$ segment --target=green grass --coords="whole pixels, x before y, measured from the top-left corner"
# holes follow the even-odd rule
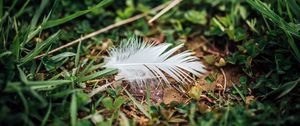
[[[0,76],[0,125],[70,125],[74,126],[105,125],[173,125],[177,124],[188,125],[295,125],[300,123],[299,119],[300,103],[299,95],[300,59],[299,43],[300,37],[300,2],[296,0],[278,0],[274,1],[248,0],[241,1],[237,0],[204,0],[184,1],[151,24],[146,23],[155,15],[151,14],[144,18],[82,41],[76,46],[66,48],[54,53],[35,59],[39,54],[46,53],[71,41],[114,23],[148,11],[160,4],[166,3],[167,0],[159,1],[145,0],[141,1],[129,0],[125,1],[109,0],[89,0],[81,1],[59,0],[52,1],[48,0],[38,1],[0,0],[0,63],[1,67]],[[202,52],[200,56],[201,60],[209,65],[213,72],[206,79],[205,85],[208,85],[218,80],[213,71],[223,68],[238,68],[244,75],[239,78],[240,83],[227,87],[224,96],[216,90],[193,92],[193,95],[188,95],[189,102],[176,102],[156,104],[151,103],[151,90],[149,85],[146,89],[145,99],[143,103],[124,86],[111,86],[91,97],[87,95],[98,86],[112,82],[117,70],[102,68],[107,49],[118,45],[121,40],[134,34],[150,38],[163,38],[166,42],[174,44],[183,43],[195,51]],[[183,86],[177,89],[189,92],[193,86]],[[212,102],[194,96],[206,95]],[[225,59],[224,66],[220,65],[221,58]],[[118,81],[114,83],[122,83]]]

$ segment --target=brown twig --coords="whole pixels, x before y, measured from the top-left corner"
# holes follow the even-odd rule
[[[150,24],[161,16],[174,7],[182,1],[183,0],[174,0],[169,4],[167,4],[169,5],[162,10],[156,15],[151,19],[150,19],[148,23]]]
[[[110,30],[115,28],[132,22],[142,18],[146,16],[150,13],[153,13],[158,11],[164,8],[169,3],[164,3],[154,8],[150,11],[142,14],[139,14],[135,16],[128,19],[123,20],[114,24],[108,26],[102,29],[100,29],[94,32],[88,34],[82,37],[72,41],[66,44],[52,50],[46,53],[36,56],[35,59],[42,57],[46,55],[51,54],[67,47],[69,47],[82,41],[95,36]]]

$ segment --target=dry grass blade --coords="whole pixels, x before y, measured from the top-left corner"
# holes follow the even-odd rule
[[[67,43],[68,44],[63,45],[48,52],[37,56],[36,55],[35,59],[42,57],[46,55],[51,54],[60,50],[71,46],[89,38],[91,38],[95,36],[110,30],[115,28],[132,22],[142,18],[149,14],[149,13],[153,13],[158,11],[164,8],[168,3],[164,3],[154,8],[150,11],[146,13],[140,14],[130,18],[116,23],[108,26],[104,28],[88,34],[82,37]]]
[[[167,7],[162,10],[156,15],[151,19],[150,19],[148,23],[151,23],[157,19],[171,9],[181,2],[183,0],[173,0]]]
[[[224,84],[223,88],[224,86],[222,94],[224,95],[226,90],[227,84],[227,80],[226,75],[223,69],[221,68],[219,69],[221,70],[223,77],[224,75]]]

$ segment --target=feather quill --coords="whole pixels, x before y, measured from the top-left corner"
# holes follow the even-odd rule
[[[188,81],[192,81],[192,77],[191,74],[198,76],[202,75],[206,71],[204,66],[197,57],[193,56],[193,53],[189,51],[185,51],[177,54],[173,54],[184,45],[182,44],[177,46],[173,48],[170,48],[171,44],[164,43],[157,45],[148,42],[144,42],[142,38],[132,37],[127,40],[122,41],[119,47],[110,49],[108,58],[106,58],[104,67],[109,68],[113,68],[118,69],[118,73],[115,79],[122,79],[127,80],[131,83],[142,85],[146,83],[149,79],[152,80],[162,80],[166,84],[170,84],[170,83],[166,75],[174,79],[180,83],[185,83]]]

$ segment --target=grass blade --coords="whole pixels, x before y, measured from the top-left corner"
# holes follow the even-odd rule
[[[73,126],[76,126],[77,118],[77,102],[76,93],[73,93],[72,96],[70,108],[71,125]]]
[[[14,56],[16,60],[18,60],[20,56],[20,48],[21,50],[20,42],[20,38],[19,34],[16,34],[16,35],[12,43],[11,47],[13,56]]]
[[[40,17],[42,13],[49,1],[50,0],[42,0],[39,8],[35,13],[31,21],[30,28],[32,30],[36,27],[38,20]]]
[[[245,103],[246,103],[246,99],[244,95],[242,93],[236,86],[237,85],[233,84],[234,89],[236,90],[244,102]]]
[[[297,29],[297,28],[290,25],[282,18],[278,15],[272,10],[270,8],[267,4],[259,0],[246,0],[249,5],[256,10],[262,14],[260,15],[262,15],[272,22],[277,26],[281,28],[282,30],[287,32],[299,38],[300,38],[300,33]]]
[[[54,42],[58,40],[58,36],[60,32],[59,30],[58,32],[57,32],[51,36],[46,40],[42,43],[37,45],[34,49],[33,51],[32,51],[24,57],[25,58],[20,59],[20,65],[22,65],[34,59],[35,55],[36,56],[47,47]]]
[[[23,93],[20,88],[16,87],[13,87],[17,92],[23,104],[25,110],[25,114],[28,114],[29,112],[29,108],[28,103]]]
[[[299,22],[300,20],[300,12],[299,14],[300,10],[300,6],[296,3],[296,0],[285,0],[286,4],[287,3],[294,15],[296,15],[296,16],[298,20]]]
[[[68,16],[64,17],[60,19],[52,20],[46,22],[42,24],[42,28],[45,29],[49,28],[54,27],[67,22],[72,20],[76,18],[92,11],[95,9],[97,9],[106,5],[112,2],[110,1],[112,0],[104,0],[102,1],[96,5],[88,9],[76,12]]]
[[[298,62],[300,63],[300,52],[292,36],[290,36],[292,35],[286,32],[287,40],[292,49],[293,53],[293,54]]]
[[[56,86],[68,83],[70,83],[73,81],[69,80],[51,80],[47,81],[29,81],[27,82],[28,86],[32,86],[30,87],[37,86]]]
[[[151,119],[151,116],[144,108],[140,103],[139,104],[137,100],[136,102],[136,100],[126,89],[124,90],[129,97],[141,112],[150,119]]]
[[[27,0],[20,10],[16,13],[15,18],[17,18],[22,15],[25,11],[24,11],[30,1],[31,0]]]
[[[269,6],[266,5],[266,4],[259,0],[247,0],[248,5],[249,4],[255,9],[261,13],[261,14],[272,22],[279,27],[285,32],[289,43],[293,51],[293,53],[297,60],[300,62],[300,52],[292,37],[292,35],[296,36],[296,37],[300,38],[300,33],[297,28],[292,26],[289,24],[282,18],[278,15],[272,10],[271,10]],[[291,20],[292,20],[291,14],[289,13],[288,13]],[[287,8],[288,7],[289,4],[287,4]],[[290,10],[289,9],[289,8],[286,9]],[[290,0],[292,1],[294,0]]]
[[[115,69],[106,69],[102,70],[98,72],[94,73],[90,75],[88,75],[84,77],[79,78],[78,82],[79,81],[80,82],[91,80],[97,78],[106,76],[111,75],[116,73],[118,71]]]
[[[73,81],[71,80],[56,80],[40,81],[28,81],[26,76],[22,69],[19,66],[18,68],[21,81],[27,85],[28,86],[33,88],[38,87],[51,87],[60,85],[70,83]]]
[[[284,90],[275,98],[278,99],[289,93],[291,91],[299,84],[300,80],[299,78],[298,80],[290,82],[287,83],[280,87],[278,90]]]
[[[79,67],[80,53],[81,41],[78,46],[75,58],[75,67],[78,68]]]
[[[69,95],[76,92],[82,91],[82,89],[67,89],[62,92],[59,92],[49,95],[50,97],[55,99],[56,98],[61,98]]]
[[[50,102],[47,112],[45,116],[42,121],[41,126],[45,126],[47,121],[48,121],[48,119],[50,115],[52,108],[52,103]]]
[[[282,85],[273,91],[267,94],[264,98],[265,99],[272,96],[276,96],[276,99],[278,99],[284,96],[290,92],[299,84],[300,80],[300,78],[298,79],[297,80],[288,82]]]
[[[10,51],[5,51],[4,53],[3,51],[0,55],[0,59],[1,58],[7,55],[11,55],[13,53]]]
[[[92,66],[94,62],[95,61],[91,61],[86,67],[80,74],[80,76],[82,76],[88,73],[101,68],[104,64],[104,63],[99,64]]]
[[[121,122],[120,122],[122,126],[130,126],[129,120],[126,116],[122,111],[119,111],[119,115],[121,118]]]
[[[46,107],[48,103],[45,98],[36,91],[34,90],[30,90],[30,92],[32,95],[33,96],[38,100],[39,100],[40,104],[42,107]]]

